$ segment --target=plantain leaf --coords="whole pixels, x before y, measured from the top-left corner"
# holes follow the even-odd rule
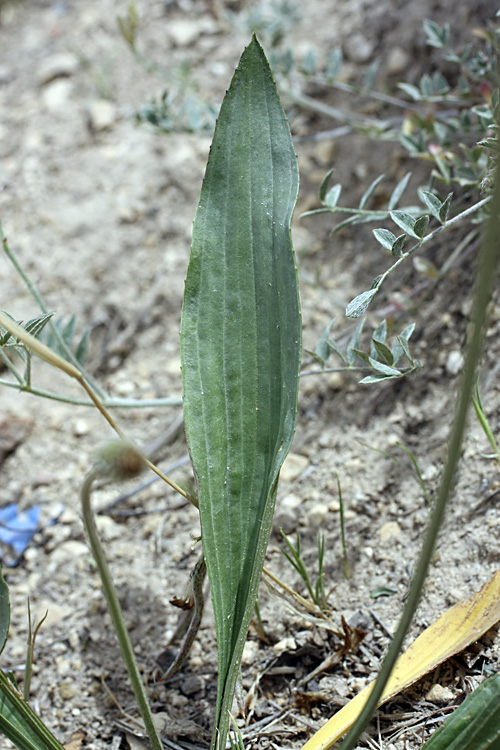
[[[500,697],[500,673],[496,673],[483,682],[477,689],[468,696],[465,700],[423,746],[422,750],[494,750],[500,746],[500,719],[498,708]]]
[[[218,693],[213,746],[224,747],[236,677],[255,599],[268,540],[280,468],[291,444],[295,427],[301,336],[296,268],[290,235],[290,222],[298,191],[298,169],[289,129],[263,49],[254,37],[241,59],[223,103],[214,136],[193,231],[193,240],[185,287],[181,327],[181,355],[186,433],[198,486],[203,545],[211,587],[218,643]]]

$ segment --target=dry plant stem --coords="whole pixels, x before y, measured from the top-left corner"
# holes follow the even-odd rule
[[[494,194],[491,198],[493,206],[479,260],[474,295],[471,332],[467,347],[465,365],[448,447],[448,454],[439,491],[431,516],[418,563],[401,619],[372,691],[360,715],[341,746],[342,750],[354,750],[357,743],[380,699],[387,681],[395,664],[419,602],[423,586],[430,564],[447,503],[454,485],[468,410],[475,383],[484,340],[487,318],[487,308],[491,298],[498,270],[500,235],[500,169],[496,167]],[[480,203],[484,204],[490,197]]]
[[[126,439],[125,435],[81,373],[75,366],[61,357],[6,316],[0,312],[0,324],[14,336],[24,343],[27,348],[34,352],[51,365],[77,380],[84,389],[93,403],[113,429],[122,439]],[[146,465],[170,486],[197,508],[197,500],[174,482],[164,475],[152,462],[145,458]]]
[[[91,548],[100,576],[104,593],[125,664],[131,681],[132,686],[147,733],[154,750],[162,750],[162,744],[153,720],[151,711],[134,653],[112,578],[98,534],[91,506],[91,491],[94,480],[102,476],[102,472],[95,468],[87,476],[84,482],[81,493],[82,509],[84,524]]]
[[[162,676],[162,682],[171,679],[180,669],[187,657],[191,648],[200,626],[202,618],[204,606],[204,599],[203,588],[206,571],[206,566],[203,553],[201,553],[194,567],[190,577],[190,586],[193,602],[193,606],[189,613],[189,618],[186,623],[182,623],[183,629],[187,626],[181,646],[177,655],[173,662],[168,669]]]
[[[264,567],[262,571],[263,575],[268,577],[271,581],[286,592],[291,598],[296,600],[300,605],[317,618],[327,621],[330,619],[316,604],[312,603],[293,590],[270,571]]]

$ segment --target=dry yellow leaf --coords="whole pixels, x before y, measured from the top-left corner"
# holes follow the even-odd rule
[[[415,682],[442,662],[461,651],[480,638],[483,634],[500,620],[500,570],[477,593],[453,606],[442,615],[413,642],[397,661],[383,693],[379,706]],[[373,687],[373,681],[339,711],[303,746],[302,750],[325,750],[346,733],[358,716],[366,702]]]

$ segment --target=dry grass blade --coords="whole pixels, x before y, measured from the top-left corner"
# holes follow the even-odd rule
[[[477,640],[489,629],[500,620],[500,570],[476,594],[460,602],[448,610],[420,635],[398,659],[380,700],[379,705],[387,701],[398,693],[412,684],[443,661],[458,653]],[[325,750],[346,733],[360,713],[368,698],[374,683],[371,683],[338,712],[304,745],[303,750]]]

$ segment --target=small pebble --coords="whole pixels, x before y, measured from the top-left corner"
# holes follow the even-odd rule
[[[191,696],[203,690],[204,686],[203,680],[199,676],[195,675],[189,675],[185,677],[180,685],[182,693],[187,696]]]
[[[71,680],[67,679],[61,682],[59,686],[59,691],[60,697],[64,700],[70,700],[76,697],[79,692],[79,688],[77,684]]]
[[[295,639],[292,637],[287,637],[275,643],[273,647],[273,651],[276,656],[279,656],[286,652],[295,651],[297,647]]]
[[[273,520],[272,528],[274,532],[279,533],[282,529],[285,534],[293,533],[297,527],[300,514],[299,507],[302,501],[297,495],[291,494],[284,496],[279,502]]]
[[[170,20],[168,27],[168,33],[175,45],[180,47],[191,46],[197,39],[200,33],[199,25],[187,19],[177,19],[175,20]]]
[[[379,534],[382,541],[388,541],[397,537],[401,534],[401,529],[398,523],[394,521],[389,521],[384,524],[380,529]]]
[[[245,644],[243,651],[242,658],[242,664],[249,665],[253,664],[256,660],[259,649],[259,645],[257,641],[253,640],[248,640]]]
[[[449,688],[436,683],[431,688],[426,695],[426,700],[434,702],[443,703],[447,703],[452,701],[455,697],[454,692]]]
[[[92,132],[100,132],[108,129],[113,125],[117,118],[117,109],[110,101],[102,99],[104,100],[97,100],[90,105],[88,113],[88,118],[89,126]]]
[[[355,33],[347,36],[344,46],[347,57],[353,62],[360,64],[369,62],[373,59],[374,47],[373,43],[360,33]]]
[[[73,89],[73,84],[68,79],[57,79],[46,87],[43,91],[42,99],[45,107],[51,114],[60,114],[67,113],[71,94]]]
[[[446,372],[453,377],[457,375],[462,371],[464,364],[464,358],[460,350],[455,350],[450,352],[447,358],[446,365]]]
[[[80,437],[85,435],[89,433],[90,429],[88,422],[82,419],[78,419],[73,426],[73,433],[76,437]]]
[[[290,453],[286,459],[280,473],[280,480],[287,482],[293,482],[304,472],[307,467],[309,462],[306,457],[295,453]]]
[[[316,503],[310,510],[308,516],[310,523],[314,526],[320,527],[325,521],[329,511],[329,505],[321,503]]]
[[[390,51],[388,55],[386,66],[387,73],[390,75],[395,75],[404,72],[408,66],[410,61],[410,57],[406,51],[400,47],[393,47]]]
[[[130,381],[121,381],[116,384],[115,389],[116,393],[121,396],[125,397],[129,396],[134,393],[136,389],[134,383]]]
[[[101,536],[102,540],[109,541],[117,538],[122,535],[122,527],[109,517],[110,516],[100,515],[95,518],[99,535]]]

